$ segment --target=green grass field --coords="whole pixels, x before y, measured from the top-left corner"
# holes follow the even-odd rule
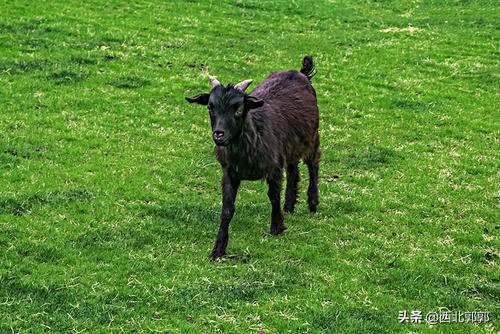
[[[0,5],[0,333],[32,332],[295,333],[497,333],[500,328],[499,238],[500,221],[499,132],[500,13],[497,1],[184,1],[153,1],[137,3],[66,0],[45,2],[11,1]],[[213,263],[208,258],[219,223],[221,170],[214,156],[207,110],[187,104],[183,97],[207,91],[210,85],[200,70],[205,68],[225,83],[251,78],[260,83],[273,70],[298,69],[305,54],[313,55],[318,69],[313,81],[321,113],[322,163],[320,173],[320,206],[317,215],[308,214],[306,200],[307,169],[301,165],[302,184],[297,212],[284,218],[288,229],[280,238],[269,235],[270,211],[265,182],[244,182],[238,196],[236,214],[230,227],[229,257]],[[490,311],[490,321],[485,324],[399,324],[398,311],[446,311]]]

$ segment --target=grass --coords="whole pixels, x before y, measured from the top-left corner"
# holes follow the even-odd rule
[[[298,333],[496,333],[499,329],[499,275],[498,265],[499,205],[499,11],[495,1],[303,1],[281,2],[239,1],[152,1],[136,3],[63,1],[3,3],[0,18],[0,332],[51,332]],[[204,67],[225,83],[251,78],[258,82],[273,70],[298,68],[305,53],[315,56],[318,74],[314,77],[321,113],[322,156],[319,213],[310,216],[305,201],[306,169],[301,168],[303,182],[296,214],[286,216],[287,232],[278,238],[269,236],[270,210],[263,182],[247,182],[242,185],[230,233],[229,259],[210,263],[208,257],[217,228],[220,205],[220,169],[214,157],[207,111],[186,104],[184,97],[207,91],[209,84],[200,72]],[[445,308],[454,311],[490,310],[492,319],[486,324],[399,324],[398,310],[420,310],[425,313]]]

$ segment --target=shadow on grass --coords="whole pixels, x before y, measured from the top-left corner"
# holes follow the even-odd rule
[[[135,209],[139,210],[141,216],[150,216],[162,220],[166,220],[174,222],[177,224],[184,224],[187,226],[198,225],[203,224],[205,227],[207,222],[213,222],[218,220],[218,211],[210,210],[207,204],[197,203],[192,200],[186,200],[185,201],[179,200],[164,202],[160,205],[144,203],[137,205],[139,206],[134,205]]]
[[[76,247],[81,248],[93,253],[97,250],[102,251],[113,251],[117,246],[132,249],[139,249],[153,245],[170,245],[176,249],[212,238],[218,226],[218,213],[212,212],[204,205],[184,201],[165,202],[160,205],[145,201],[126,204],[127,208],[134,219],[130,220],[120,220],[117,224],[105,221],[86,226],[85,230],[74,235],[73,242]]]
[[[87,201],[91,199],[92,195],[90,192],[84,189],[74,189],[76,190],[50,192],[44,193],[36,193],[27,197],[15,198],[0,198],[0,213],[5,213],[20,216],[24,215],[30,212],[30,210],[36,207],[51,204],[66,204],[79,201]]]
[[[18,255],[23,259],[30,258],[34,259],[37,263],[48,263],[53,264],[57,262],[64,257],[64,253],[62,251],[51,245],[46,244],[42,244],[24,243],[16,247]]]
[[[82,56],[78,55],[74,55],[70,57],[69,58],[68,62],[71,63],[79,65],[94,65],[98,63],[98,59],[96,57]]]
[[[337,214],[350,214],[358,212],[363,211],[363,208],[357,204],[356,205],[356,201],[350,199],[346,200],[339,199],[334,201],[329,205],[328,209],[332,211]]]
[[[88,76],[86,73],[69,70],[64,70],[56,71],[52,73],[47,76],[48,79],[53,81],[55,84],[59,85],[68,84],[72,84],[80,82],[85,81]]]
[[[146,79],[136,76],[123,76],[109,82],[109,84],[117,88],[131,89],[135,89],[140,88],[146,86],[150,84],[150,81]]]
[[[41,70],[45,70],[49,71],[57,65],[66,64],[69,66],[75,65],[86,66],[96,65],[99,60],[95,57],[77,55],[72,55],[66,59],[57,61],[45,59],[35,59],[21,60],[17,59],[13,60],[0,59],[0,72],[7,72],[11,74],[17,74]],[[54,71],[48,75],[48,79],[53,80],[60,84],[82,81],[88,77],[87,73],[78,72],[69,70],[60,70],[58,71]]]
[[[0,60],[0,72],[7,72],[13,74],[28,72],[43,69],[52,66],[53,64],[51,61],[43,59],[39,59],[37,60]]]
[[[50,327],[52,331],[61,332],[69,332],[72,327],[71,323],[61,320],[69,315],[73,319],[79,319],[87,321],[91,318],[91,323],[97,325],[104,325],[109,323],[109,314],[116,315],[121,311],[117,308],[113,307],[111,293],[99,297],[106,304],[101,304],[107,311],[103,312],[94,305],[96,298],[87,292],[76,286],[72,287],[65,284],[57,284],[48,279],[44,280],[32,278],[29,274],[25,276],[20,273],[8,277],[0,278],[0,285],[3,287],[0,290],[0,300],[7,301],[17,301],[10,306],[11,310],[20,316],[24,316],[29,317],[38,311],[45,327]],[[8,332],[19,329],[26,324],[20,323],[11,317],[11,322]],[[31,331],[43,331],[43,327],[39,327],[39,324],[32,323],[28,325]],[[9,318],[5,318],[0,327],[0,332],[4,333],[2,325],[9,322]],[[133,301],[129,296],[126,305],[132,307]],[[115,299],[118,294],[113,290]],[[75,309],[74,305],[80,306]],[[0,306],[0,311],[2,311],[2,306]]]
[[[371,146],[364,150],[358,151],[349,155],[340,161],[342,163],[348,168],[363,169],[369,170],[387,166],[391,164],[396,158],[400,158],[396,151],[390,148]]]
[[[97,64],[98,60],[94,57],[90,57],[75,55],[63,61],[56,62],[52,60],[43,59],[27,60],[0,60],[0,72],[7,72],[11,74],[17,74],[31,72],[39,70],[45,70],[49,71],[57,65],[66,64],[70,66],[73,65],[88,66]],[[58,71],[54,71],[47,76],[48,79],[53,80],[60,84],[82,81],[88,77],[88,73],[77,72],[69,70],[60,70]]]
[[[212,245],[219,227],[220,217],[220,210],[219,203],[215,206],[200,202],[200,203],[187,200],[183,201],[173,201],[165,202],[160,205],[141,204],[133,206],[133,210],[137,212],[140,217],[149,217],[147,230],[143,228],[135,231],[131,237],[135,240],[134,246],[141,246],[142,240],[160,238],[169,242],[174,241],[180,244],[191,244],[200,243]],[[230,234],[242,236],[249,234],[253,234],[258,235],[259,231],[258,227],[244,219],[252,216],[247,208],[240,207],[237,211],[239,212],[239,216],[233,218]],[[251,259],[251,255],[244,250],[236,250],[230,247],[226,256],[220,260],[226,263],[248,263]],[[268,221],[266,216],[265,224],[267,232]],[[209,253],[210,249],[207,249],[207,260]]]
[[[324,331],[331,333],[384,333],[388,327],[389,329],[393,321],[389,317],[390,315],[378,310],[375,310],[367,308],[352,308],[344,309],[341,305],[337,308],[331,307],[322,310],[318,313],[313,315],[311,323],[315,324],[315,326],[323,332]]]
[[[0,299],[4,300],[8,297],[16,296],[31,297],[31,302],[37,304],[44,305],[44,311],[53,310],[55,311],[61,308],[61,305],[67,305],[67,303],[74,301],[76,302],[77,296],[66,289],[61,289],[61,286],[49,283],[51,281],[44,281],[42,286],[34,283],[28,282],[17,275],[10,275],[12,276],[0,278],[0,285],[3,287],[0,290]],[[26,272],[23,274],[31,274]]]

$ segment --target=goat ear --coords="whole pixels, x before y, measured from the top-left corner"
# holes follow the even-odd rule
[[[252,109],[261,107],[264,103],[264,101],[255,97],[249,95],[245,95],[245,105],[247,109]]]
[[[190,103],[196,103],[202,105],[207,105],[209,100],[210,94],[204,93],[191,97],[186,97],[185,99]]]

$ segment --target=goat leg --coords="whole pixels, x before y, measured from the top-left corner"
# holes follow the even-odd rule
[[[222,210],[220,218],[220,225],[219,229],[211,255],[211,259],[216,259],[225,255],[226,249],[228,242],[228,228],[235,211],[235,201],[240,182],[240,180],[229,177],[228,172],[224,170],[224,174],[222,178]]]
[[[276,170],[268,176],[267,181],[269,187],[268,190],[268,196],[272,206],[272,211],[270,233],[274,235],[281,234],[286,228],[283,222],[284,219],[280,204],[280,197],[282,182],[282,174],[281,170]]]
[[[286,193],[285,198],[284,211],[288,213],[293,213],[297,199],[298,188],[299,176],[298,164],[288,164],[287,169],[287,176]]]

